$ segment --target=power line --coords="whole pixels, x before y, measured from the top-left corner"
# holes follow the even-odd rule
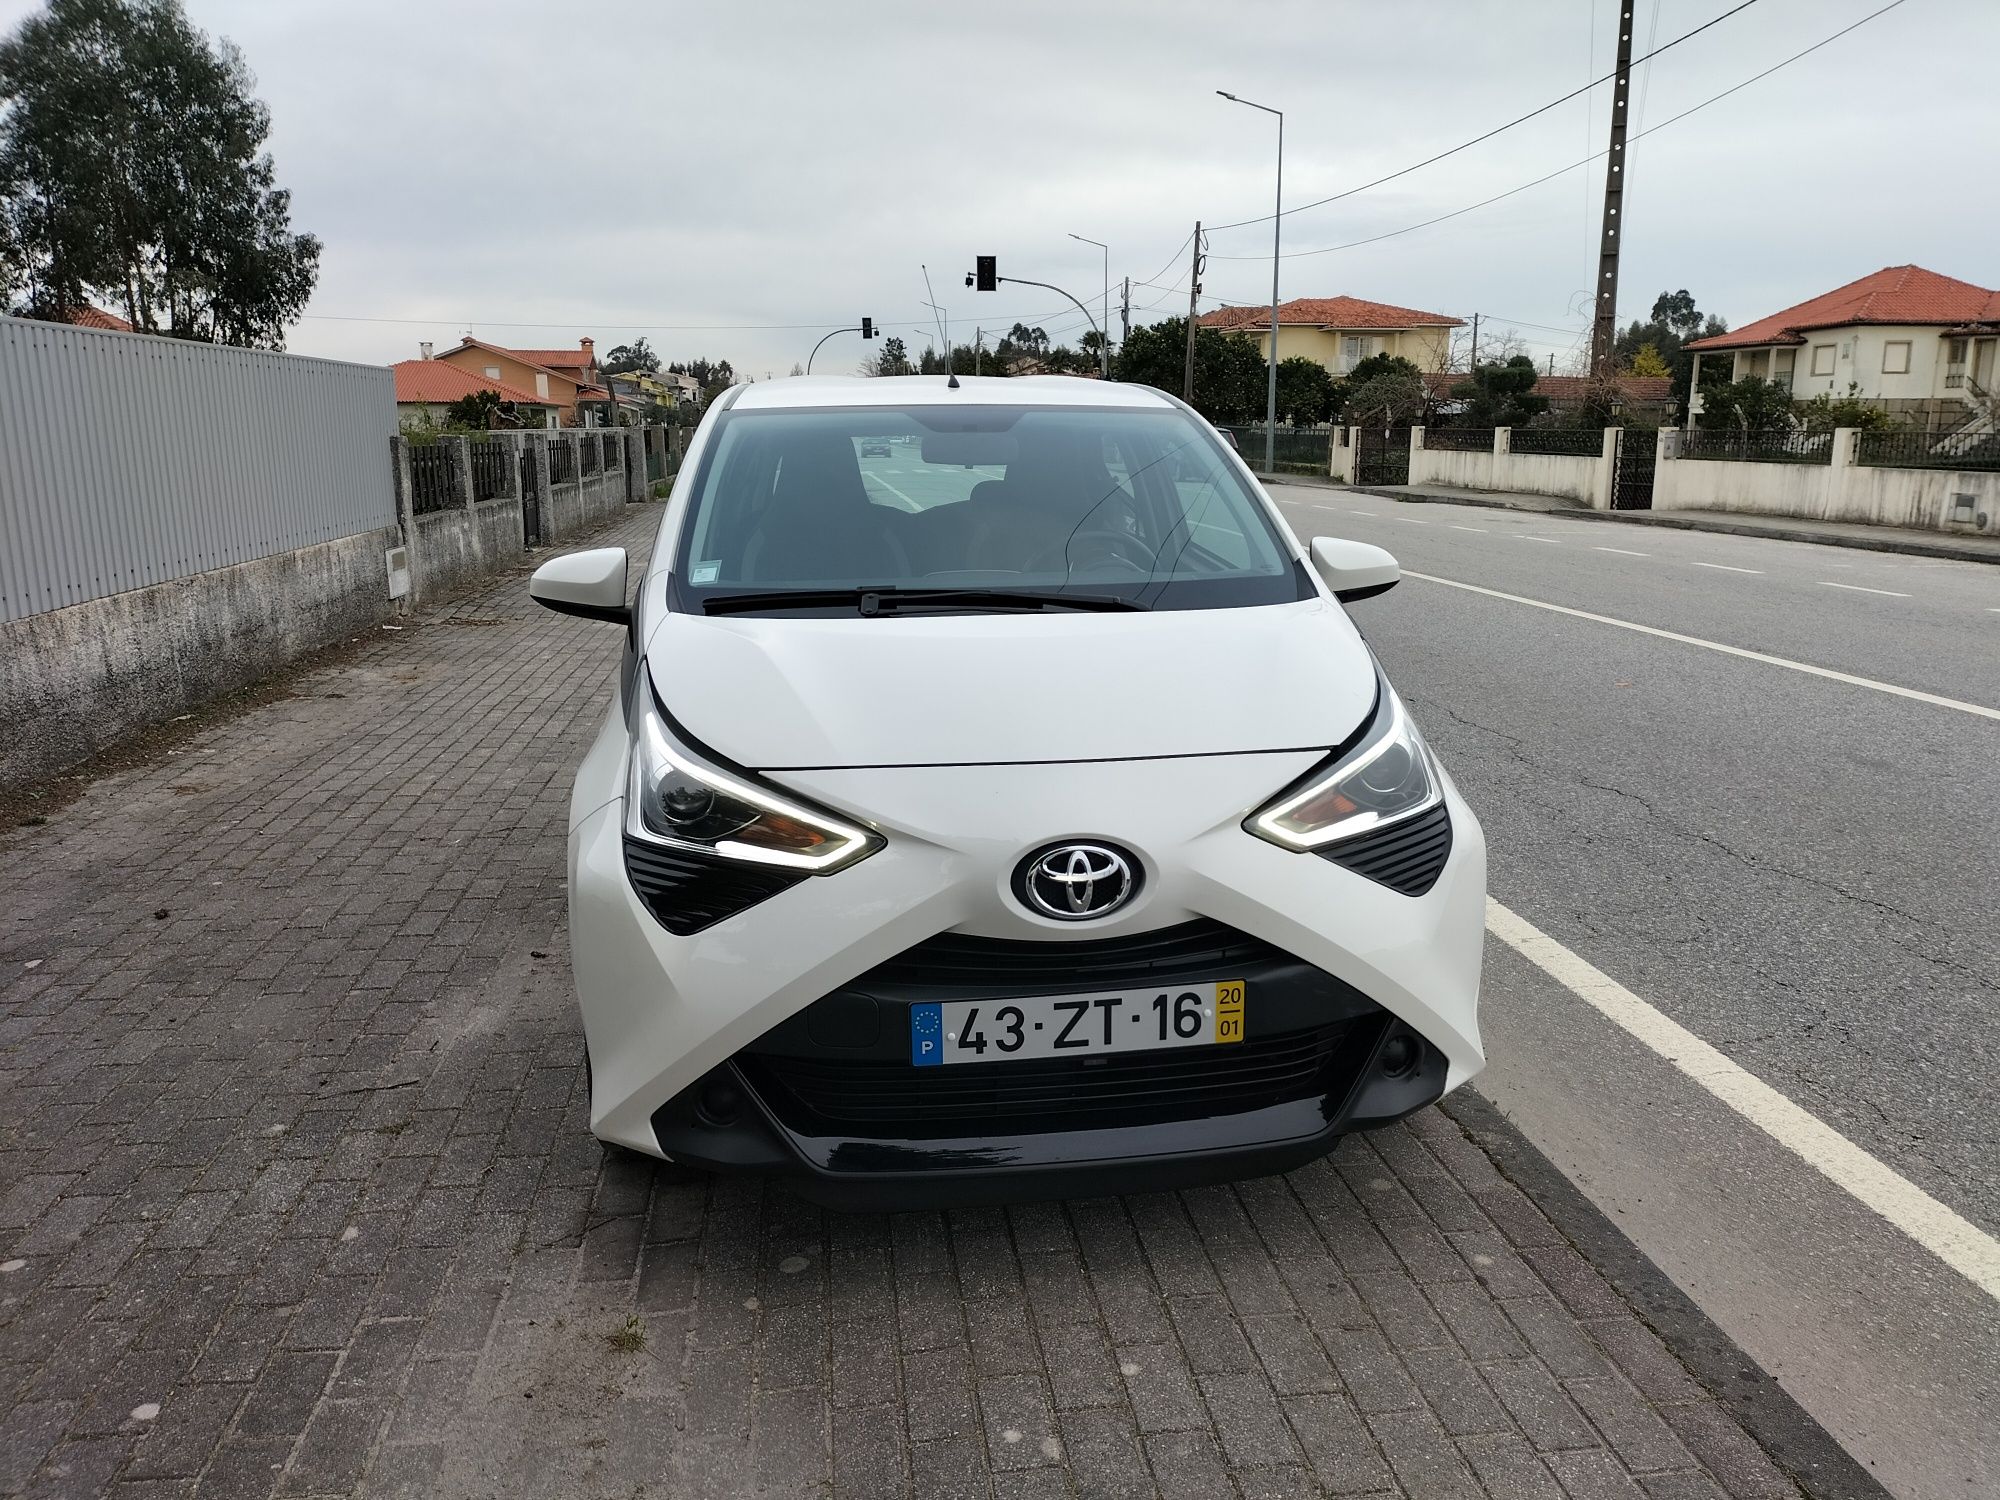
[[[1535,179],[1462,208],[1395,230],[1338,245],[1311,250],[1286,252],[1284,258],[1300,258],[1356,248],[1419,230],[1463,215],[1534,188],[1602,158],[1607,152],[1600,151]],[[1741,82],[1629,138],[1635,140],[1665,128],[1773,74],[1903,4],[1906,0],[1892,0],[1881,8]],[[1212,260],[1262,261],[1268,257],[1259,255],[1211,256]]]
[[[1372,181],[1316,201],[1283,210],[1285,215],[1297,214],[1347,198],[1407,175],[1473,147],[1583,95],[1615,76],[1615,72],[1595,79],[1578,89],[1458,145]],[[1670,49],[1750,7],[1757,0],[1742,0],[1736,6],[1650,52],[1637,61],[1645,61]],[[1214,227],[1219,231],[1268,222],[1275,216],[1267,215]]]

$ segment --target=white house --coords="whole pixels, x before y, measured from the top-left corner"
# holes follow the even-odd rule
[[[1695,354],[1694,393],[1688,420],[1700,410],[1700,372],[1719,358],[1731,361],[1731,379],[1762,378],[1789,388],[1795,399],[1855,396],[1903,416],[1991,413],[1996,385],[1996,358],[2000,358],[2000,293],[1912,265],[1887,268],[1731,332],[1690,342],[1685,347]]]

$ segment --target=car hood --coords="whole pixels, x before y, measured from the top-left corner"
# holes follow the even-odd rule
[[[1043,762],[1206,755],[1330,747],[1345,739],[1372,709],[1377,687],[1372,657],[1343,610],[1321,599],[1289,605],[1138,613],[971,614],[820,618],[663,614],[648,634],[646,662],[666,710],[697,741],[747,770]]]

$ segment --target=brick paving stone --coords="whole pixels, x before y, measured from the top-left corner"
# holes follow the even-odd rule
[[[1129,1417],[1114,1411],[1085,1411],[1060,1415],[1060,1453],[1080,1500],[1148,1500],[1157,1493],[1146,1464],[1140,1442]]]
[[[1329,1493],[1340,1496],[1375,1493],[1387,1489],[1393,1480],[1379,1446],[1350,1401],[1338,1396],[1300,1396],[1282,1402],[1285,1413],[1315,1475]]]
[[[1562,1491],[1547,1465],[1524,1440],[1512,1434],[1489,1434],[1458,1439],[1458,1448],[1489,1495],[1507,1500],[1562,1500]]]
[[[1518,1428],[1540,1452],[1598,1447],[1599,1437],[1547,1369],[1529,1360],[1485,1366],[1482,1373]]]
[[[1546,1460],[1560,1482],[1565,1493],[1574,1500],[1643,1500],[1642,1492],[1612,1455],[1601,1450],[1554,1454]]]
[[[1200,1377],[1199,1384],[1225,1453],[1235,1469],[1286,1463],[1302,1457],[1274,1392],[1260,1373],[1237,1375],[1215,1375]]]
[[[1119,1404],[1124,1392],[1116,1357],[1105,1333],[1096,1324],[1068,1323],[1039,1327],[1040,1352],[1056,1405],[1066,1411]]]
[[[1053,1442],[1057,1434],[1055,1417],[1046,1388],[1037,1375],[1014,1375],[982,1381],[977,1389],[978,1403],[984,1424],[990,1462],[997,1471],[1041,1466],[1057,1462],[1059,1455]]]
[[[1228,1494],[1231,1482],[1221,1454],[1213,1439],[1204,1433],[1158,1433],[1143,1439],[1144,1452],[1161,1500],[1211,1500]]]
[[[1627,1382],[1615,1376],[1567,1381],[1564,1388],[1623,1461],[1635,1473],[1666,1471],[1694,1467],[1694,1458],[1657,1413]]]
[[[1370,1417],[1368,1423],[1400,1485],[1411,1495],[1421,1495],[1427,1500],[1484,1500],[1480,1487],[1455,1446],[1426,1412],[1392,1412]]]
[[[1794,1494],[1788,1480],[1460,1126],[1430,1110],[1286,1175],[1179,1193],[890,1216],[828,1214],[759,1179],[721,1179],[599,1148],[587,1135],[580,1033],[568,984],[562,883],[569,783],[616,664],[615,633],[537,610],[518,572],[365,640],[261,709],[200,731],[176,755],[109,776],[41,827],[0,832],[0,1262],[25,1262],[0,1278],[0,1493],[166,1497],[579,1495],[954,1497],[1414,1495],[1758,1500]],[[660,513],[646,506],[602,538],[644,554]]]

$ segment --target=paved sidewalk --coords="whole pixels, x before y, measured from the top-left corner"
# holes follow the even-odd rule
[[[1470,490],[1433,486],[1385,485],[1381,486],[1335,486],[1358,493],[1407,502],[1460,504],[1552,514],[1607,522],[1697,530],[1946,559],[2000,564],[2000,537],[1951,533],[1799,518],[1701,510],[1598,511],[1578,503],[1546,495]],[[1297,482],[1290,476],[1279,476],[1277,483]]]
[[[586,1131],[580,1040],[565,971],[563,877],[567,781],[600,711],[618,647],[613,631],[535,610],[517,574],[297,682],[293,695],[196,737],[156,765],[103,780],[44,827],[0,834],[0,1493],[66,1496],[916,1496],[1376,1496],[1687,1500],[1794,1495],[1794,1486],[1520,1188],[1446,1115],[1432,1110],[1291,1176],[1173,1195],[946,1214],[832,1217],[776,1188],[603,1155]],[[615,539],[643,551],[659,518],[647,507]]]

